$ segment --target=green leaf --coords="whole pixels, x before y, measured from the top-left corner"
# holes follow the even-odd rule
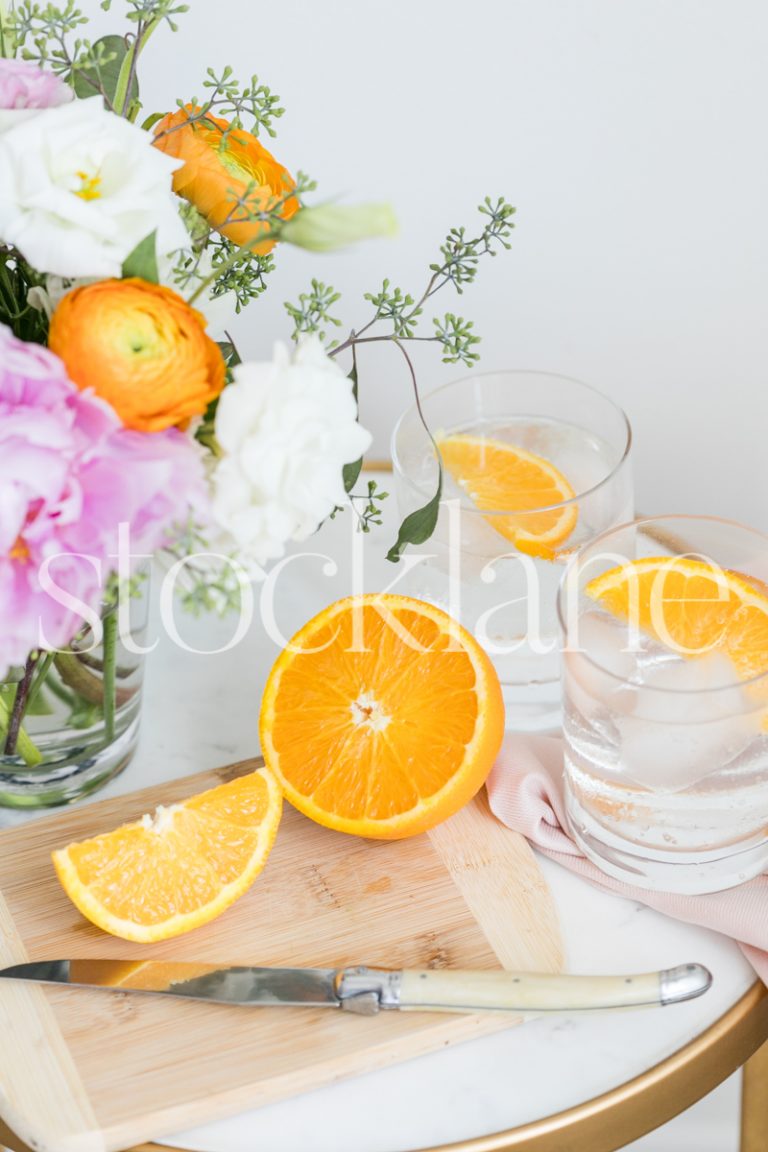
[[[156,252],[156,231],[146,237],[136,246],[123,263],[122,270],[122,278],[136,277],[154,284],[159,284],[159,277]]]
[[[146,117],[146,118],[141,125],[142,129],[149,131],[156,124],[165,117],[166,113],[156,112]]]
[[[93,43],[93,49],[107,59],[105,63],[94,67],[74,70],[72,83],[76,95],[81,98],[92,96],[101,91],[110,102],[114,101],[121,69],[130,47],[120,35],[106,35]],[[128,103],[138,100],[139,92],[138,81],[134,75],[130,86]]]
[[[349,493],[354,487],[362,469],[363,459],[362,457],[355,461],[344,465],[342,470],[345,492]]]
[[[438,481],[437,491],[427,504],[407,516],[400,526],[397,540],[387,553],[387,560],[394,563],[398,562],[408,544],[421,544],[430,538],[434,531],[437,523],[442,490],[442,469]]]
[[[242,361],[236,346],[230,339],[223,341],[216,341],[226,365],[230,369],[242,363]]]

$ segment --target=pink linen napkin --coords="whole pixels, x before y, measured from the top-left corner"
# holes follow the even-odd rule
[[[644,904],[669,916],[719,932],[735,940],[764,983],[768,984],[768,873],[735,888],[717,893],[696,896],[661,893],[636,888],[605,875],[581,853],[566,831],[562,781],[563,761],[562,740],[556,737],[507,735],[487,783],[490,806],[495,815],[507,826],[521,833],[544,854],[601,888]]]

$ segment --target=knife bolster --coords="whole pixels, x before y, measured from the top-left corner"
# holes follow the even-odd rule
[[[336,976],[336,992],[342,1009],[364,1015],[375,1015],[379,1010],[396,1009],[400,1007],[401,972],[363,967],[342,969]]]

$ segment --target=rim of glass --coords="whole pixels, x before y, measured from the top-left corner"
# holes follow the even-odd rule
[[[479,381],[494,376],[536,376],[577,385],[611,407],[619,417],[625,433],[624,448],[619,458],[609,472],[598,482],[567,500],[531,509],[478,509],[470,502],[461,501],[462,507],[483,517],[504,516],[514,515],[518,516],[535,515],[543,512],[560,510],[576,504],[599,490],[615,477],[628,459],[633,441],[633,436],[631,424],[624,410],[602,391],[577,378],[540,369],[502,369],[459,377],[436,388],[421,398],[422,405],[446,390],[471,381]],[[411,490],[422,496],[430,496],[413,481],[403,468],[397,452],[397,436],[403,422],[415,411],[418,420],[418,406],[414,401],[397,419],[391,436],[390,451],[393,468]]]
[[[626,530],[664,521],[690,521],[724,525],[752,535],[764,542],[768,551],[768,535],[759,530],[731,519],[703,514],[670,513],[653,516],[646,516],[609,528],[583,545],[569,560],[561,576],[557,594],[557,616],[561,632],[566,641],[568,634],[563,612],[564,591],[572,573],[577,567],[584,553],[590,551],[611,536]],[[698,696],[748,687],[768,678],[768,669],[745,680],[736,679],[725,684],[693,689],[667,687],[649,684],[636,685],[646,691],[658,693],[663,695]],[[596,661],[584,648],[574,649],[594,668],[620,685],[627,685],[629,681]],[[755,704],[754,712],[759,709],[761,705]]]

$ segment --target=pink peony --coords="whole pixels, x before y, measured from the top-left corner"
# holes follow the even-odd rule
[[[177,429],[146,435],[125,430],[110,406],[89,392],[80,392],[68,378],[61,360],[45,348],[17,340],[9,330],[0,324],[0,621],[0,677],[13,665],[21,665],[42,637],[49,648],[66,646],[82,623],[78,602],[97,607],[105,580],[116,564],[119,524],[129,525],[132,554],[151,553],[170,536],[173,525],[185,521],[191,508],[203,505],[203,467],[197,446]],[[40,564],[49,559],[49,578],[60,591],[54,593],[41,585]]]
[[[73,97],[72,88],[51,72],[42,70],[32,63],[21,59],[0,58],[0,110],[17,110],[40,109],[56,106],[70,101]]]

